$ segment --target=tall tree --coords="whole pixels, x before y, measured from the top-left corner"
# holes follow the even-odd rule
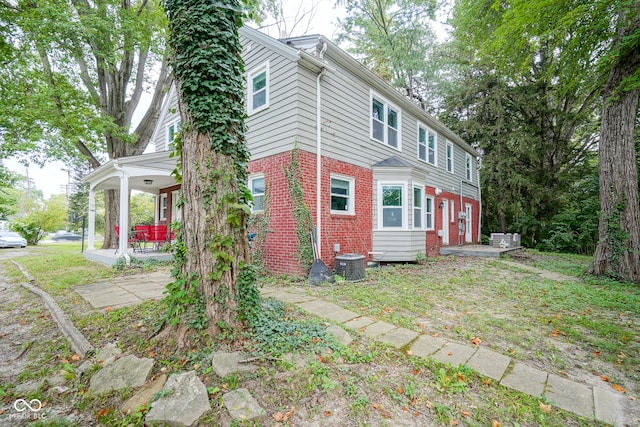
[[[42,163],[48,156],[66,160],[82,157],[95,169],[105,160],[142,153],[148,144],[159,113],[160,104],[169,80],[164,50],[166,21],[162,9],[156,2],[144,0],[99,0],[95,2],[68,0],[0,1],[0,29],[6,43],[11,48],[0,51],[3,55],[0,67],[9,77],[0,81],[0,99],[6,108],[0,115],[0,137],[3,141],[2,154],[28,153],[28,157]],[[110,190],[105,193],[107,209],[104,247],[109,247],[116,237],[113,230],[119,209],[118,191]],[[145,91],[153,91],[151,101],[138,125],[132,130],[132,120]]]
[[[435,45],[435,36],[429,25],[429,19],[434,18],[435,0],[345,0],[347,17],[339,22],[342,29],[337,42],[345,43],[349,52],[353,54],[366,66],[381,77],[404,91],[405,95],[426,110],[430,107],[431,89],[430,82],[435,78],[439,67],[432,52]]]
[[[0,163],[0,220],[5,220],[18,211],[17,202],[18,204],[18,193],[15,186],[20,179],[20,176],[14,173],[10,170]]]
[[[257,303],[259,299],[249,262],[250,255],[246,231],[250,194],[245,186],[249,156],[245,142],[243,66],[238,30],[242,23],[243,12],[239,0],[211,2],[204,0],[166,0],[166,9],[170,25],[170,43],[175,56],[173,64],[183,127],[175,149],[179,155],[178,169],[182,186],[182,227],[175,252],[174,283],[170,284],[168,297],[170,326],[165,329],[182,346],[188,345],[194,330],[206,330],[210,335],[218,332],[221,327],[240,328],[252,302]]]

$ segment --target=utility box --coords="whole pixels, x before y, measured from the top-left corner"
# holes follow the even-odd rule
[[[365,279],[365,255],[353,254],[343,254],[335,257],[335,268],[336,274],[349,281],[356,282]]]

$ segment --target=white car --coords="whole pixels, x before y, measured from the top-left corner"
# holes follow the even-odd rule
[[[27,246],[27,241],[21,236],[18,233],[9,231],[0,231],[0,248],[7,248],[12,247],[16,248],[20,247],[23,248]]]

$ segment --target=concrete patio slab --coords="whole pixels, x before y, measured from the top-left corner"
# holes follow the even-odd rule
[[[365,316],[361,316],[356,318],[349,321],[344,324],[344,327],[356,330],[361,330],[359,329],[364,328],[376,322],[376,319],[374,319],[370,317]]]
[[[596,387],[594,387],[593,391],[594,407],[595,419],[611,424],[616,427],[624,427],[626,424],[623,402],[624,397],[618,393]]]
[[[138,304],[142,303],[142,299],[127,291],[118,287],[114,286],[113,289],[101,289],[98,291],[94,290],[94,291],[83,289],[79,287],[74,290],[93,307],[99,309],[110,307],[118,307]]]
[[[544,390],[547,379],[547,373],[543,371],[536,369],[522,363],[517,363],[513,365],[513,369],[505,375],[500,384],[507,387],[536,397],[541,396]]]
[[[382,321],[378,321],[366,327],[363,331],[364,335],[370,338],[375,338],[383,334],[385,334],[397,328],[396,326]]]
[[[476,352],[467,363],[469,367],[484,376],[500,381],[511,361],[509,357],[503,355],[479,346]]]
[[[463,365],[473,356],[477,349],[476,348],[461,344],[448,342],[431,357],[443,363],[448,363],[455,367]]]
[[[431,355],[435,353],[447,343],[447,341],[441,338],[434,337],[427,335],[422,335],[414,342],[411,348],[411,351],[414,356],[422,357],[426,357]]]
[[[593,392],[591,387],[559,376],[554,374],[549,374],[545,391],[545,395],[550,402],[554,402],[554,404],[560,408],[591,419],[594,417]]]
[[[343,323],[358,317],[358,314],[352,312],[332,303],[317,299],[300,303],[296,303],[297,306],[307,311],[320,317],[334,321],[339,323]]]
[[[269,293],[268,296],[279,300],[284,302],[293,304],[310,301],[321,301],[315,297],[301,294],[293,293],[279,290],[274,292]]]
[[[397,348],[401,348],[415,340],[419,335],[419,334],[411,330],[404,328],[400,327],[385,334],[379,336],[375,339],[378,341],[389,344]]]

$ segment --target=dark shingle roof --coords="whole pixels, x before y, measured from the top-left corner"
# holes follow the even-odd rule
[[[415,166],[414,165],[404,160],[394,156],[388,158],[373,165],[373,167],[401,167],[412,168]]]

